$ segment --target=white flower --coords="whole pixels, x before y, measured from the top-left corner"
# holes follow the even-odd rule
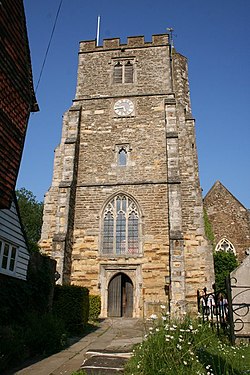
[[[167,307],[164,305],[160,305],[161,309],[165,309]]]
[[[182,362],[184,363],[182,364],[187,365],[187,362],[185,361]]]
[[[157,315],[155,314],[153,314],[149,317],[153,320],[156,320],[157,319]]]
[[[166,321],[167,318],[164,316],[162,316],[162,320],[165,321]]]

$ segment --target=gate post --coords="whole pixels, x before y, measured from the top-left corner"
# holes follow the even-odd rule
[[[226,287],[228,302],[228,310],[229,328],[229,332],[230,340],[233,345],[235,344],[235,340],[234,325],[233,309],[232,304],[232,298],[231,283],[231,279],[229,274],[226,278]]]

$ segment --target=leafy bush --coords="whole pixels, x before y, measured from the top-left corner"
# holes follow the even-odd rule
[[[216,289],[219,290],[225,290],[225,280],[228,275],[238,266],[237,258],[234,254],[230,252],[219,251],[214,253],[214,259],[215,275],[215,279]]]
[[[55,262],[49,258],[38,253],[32,253],[28,270],[27,281],[7,277],[0,280],[0,325],[6,325],[21,324],[25,323],[25,317],[26,311],[36,311],[41,314],[46,313],[50,310],[50,306],[52,302],[52,296],[54,284],[54,268]]]
[[[25,343],[30,350],[30,355],[33,355],[41,353],[44,354],[51,354],[61,349],[66,343],[66,338],[64,324],[61,320],[52,315],[52,313],[45,314],[41,316],[35,313],[27,315],[27,325],[25,330],[24,337]]]
[[[0,372],[4,370],[10,366],[10,365],[14,365],[23,360],[27,357],[27,351],[24,340],[23,335],[23,330],[21,327],[5,326],[0,326]]]
[[[148,333],[141,344],[137,346],[133,352],[133,356],[126,365],[125,370],[125,375],[158,375],[162,374],[175,375],[209,375],[238,375],[246,373],[250,365],[250,346],[231,347],[227,341],[222,341],[218,338],[213,330],[207,324],[200,324],[198,320],[192,320],[188,317],[182,320],[176,321],[172,321],[164,314],[161,321],[153,321]],[[152,318],[157,318],[153,315]]]
[[[63,320],[66,328],[70,333],[82,333],[87,324],[88,320],[89,312],[89,293],[88,289],[83,287],[72,285],[63,285],[65,286],[56,285],[54,293],[53,309],[53,313],[58,317]]]
[[[101,310],[101,299],[99,295],[89,295],[89,320],[94,321],[96,321],[98,318],[100,314]]]
[[[54,317],[51,313],[49,314],[41,315],[37,313],[31,313],[25,316],[26,325],[0,326],[0,372],[9,367],[15,365],[29,357],[36,354],[51,354],[63,348],[66,343],[66,338],[64,326],[62,322]]]
[[[36,200],[36,198],[32,192],[24,188],[22,188],[18,190],[17,189],[16,193],[19,210],[22,222],[27,238],[29,249],[31,251],[39,252],[39,247],[37,243],[41,236],[42,221],[43,211],[43,203]]]

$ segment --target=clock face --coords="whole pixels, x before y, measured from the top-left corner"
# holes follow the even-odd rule
[[[132,101],[128,99],[121,99],[114,103],[114,109],[115,113],[119,116],[127,116],[131,114],[134,110],[134,105]]]

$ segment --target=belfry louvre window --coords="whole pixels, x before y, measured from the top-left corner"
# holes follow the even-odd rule
[[[102,246],[101,253],[107,255],[139,254],[139,216],[137,206],[132,200],[132,199],[124,195],[116,195],[107,205],[104,211],[103,218]]]
[[[130,60],[126,60],[124,61],[119,61],[115,63],[113,73],[113,83],[117,84],[122,83],[133,83],[134,81],[134,64]]]

